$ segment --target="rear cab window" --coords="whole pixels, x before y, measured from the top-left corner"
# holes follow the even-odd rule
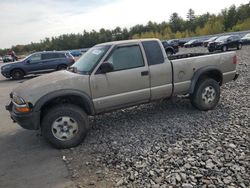
[[[160,46],[158,42],[156,41],[143,41],[142,44],[144,48],[146,55],[149,66],[160,64],[164,63],[164,58],[161,47]]]

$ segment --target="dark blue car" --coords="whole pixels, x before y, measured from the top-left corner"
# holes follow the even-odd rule
[[[68,52],[60,52],[52,51],[50,52],[37,52],[30,55],[24,59],[13,63],[10,63],[6,64],[1,67],[1,72],[3,76],[7,78],[18,79],[22,79],[25,75],[34,74],[38,74],[51,72],[53,71],[66,69],[67,67],[72,65],[75,61],[73,56]]]

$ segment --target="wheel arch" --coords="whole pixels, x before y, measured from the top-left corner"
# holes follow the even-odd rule
[[[201,68],[196,71],[193,76],[191,81],[191,85],[189,91],[190,95],[191,94],[194,92],[196,85],[199,81],[200,80],[204,78],[211,78],[217,81],[219,84],[221,86],[223,82],[223,75],[222,73],[217,66],[208,66]]]
[[[27,74],[25,70],[23,68],[17,67],[15,67],[10,70],[10,74],[12,74],[13,71],[18,70],[22,71],[24,74],[25,76]]]
[[[52,106],[64,103],[68,103],[73,104],[80,107],[81,108],[85,111],[87,115],[94,115],[95,113],[94,106],[91,99],[87,94],[83,92],[78,90],[74,90],[64,89],[65,90],[61,90],[50,93],[46,95],[39,99],[37,103],[35,105],[33,110],[36,111],[40,111],[40,121],[41,121],[44,115]]]

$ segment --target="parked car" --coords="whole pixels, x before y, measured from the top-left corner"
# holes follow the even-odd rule
[[[241,39],[243,44],[250,44],[250,33],[247,34],[243,37]]]
[[[22,79],[25,75],[34,74],[38,74],[50,72],[57,70],[67,69],[66,68],[71,65],[75,62],[74,57],[68,52],[58,52],[52,51],[54,52],[39,52],[32,54],[26,58],[22,60],[13,63],[9,63],[1,67],[1,72],[4,77],[8,78],[12,77],[12,79]]]
[[[203,46],[206,47],[209,45],[207,44],[214,41],[219,37],[216,36],[214,37],[212,37],[208,39],[203,42]]]
[[[11,55],[7,55],[3,56],[3,62],[6,63],[10,62],[14,62],[14,60]]]
[[[178,43],[171,41],[162,41],[163,46],[168,57],[169,56],[175,54],[179,51],[179,48]]]
[[[186,48],[193,47],[201,46],[202,45],[202,41],[198,39],[193,39],[195,40],[191,40],[184,44],[185,49]]]
[[[74,57],[78,57],[82,55],[82,52],[79,50],[74,50],[69,53]]]
[[[77,146],[82,142],[90,127],[88,116],[93,116],[110,111],[137,105],[163,99],[169,99],[174,96],[181,94],[189,94],[192,105],[200,110],[206,111],[215,108],[219,101],[220,97],[220,86],[233,80],[237,79],[238,75],[236,72],[237,60],[235,52],[211,54],[193,54],[194,57],[189,57],[190,53],[185,56],[183,54],[167,57],[166,53],[161,41],[154,39],[143,39],[141,40],[117,41],[97,45],[92,48],[83,56],[67,71],[60,71],[29,80],[21,84],[10,93],[10,103],[5,107],[10,113],[12,119],[24,128],[31,130],[36,130],[41,129],[43,135],[55,148],[68,148]]]
[[[209,52],[213,52],[215,51],[220,50],[224,52],[231,48],[237,48],[238,50],[242,48],[242,42],[240,37],[236,35],[229,35],[227,36],[222,36],[217,38],[214,42],[210,42],[208,45],[208,50]]]
[[[184,47],[184,44],[188,42],[188,40],[184,39],[179,39],[178,45],[180,46],[178,47]]]

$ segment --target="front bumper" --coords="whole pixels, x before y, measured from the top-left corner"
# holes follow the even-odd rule
[[[10,72],[6,71],[3,71],[2,69],[1,73],[4,77],[9,78],[11,77]]]
[[[211,50],[221,50],[223,46],[222,44],[218,44],[214,45],[208,46],[208,49]]]
[[[6,110],[8,110],[10,113],[11,119],[25,129],[32,130],[38,130],[40,127],[40,111],[37,112],[33,111],[32,111],[28,113],[20,113],[15,110],[15,107],[13,103],[11,101],[9,104],[5,106]]]

